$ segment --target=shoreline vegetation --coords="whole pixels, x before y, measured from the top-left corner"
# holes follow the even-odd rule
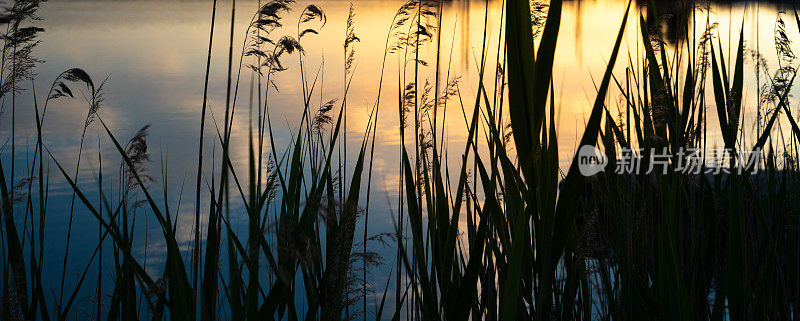
[[[71,68],[58,75],[44,96],[34,88],[38,28],[40,0],[14,0],[0,15],[0,23],[6,26],[0,63],[1,112],[10,113],[10,136],[0,158],[0,245],[2,257],[2,320],[517,320],[800,320],[800,232],[797,104],[790,95],[798,65],[786,26],[800,23],[797,10],[779,11],[774,36],[778,66],[768,66],[760,51],[746,45],[744,25],[726,35],[711,18],[711,3],[679,0],[662,16],[656,2],[628,1],[602,77],[594,80],[596,89],[578,146],[595,146],[614,167],[620,150],[636,150],[647,169],[656,150],[669,153],[668,170],[688,161],[682,149],[702,150],[701,173],[718,166],[728,173],[696,174],[675,171],[622,174],[609,170],[584,178],[576,153],[567,168],[560,167],[556,87],[553,80],[555,53],[561,23],[562,1],[502,0],[501,39],[476,49],[477,91],[472,97],[459,91],[460,76],[450,72],[450,52],[442,52],[442,17],[448,13],[440,0],[406,0],[387,24],[381,68],[364,133],[348,136],[348,91],[355,76],[359,45],[357,3],[351,4],[342,35],[343,60],[326,66],[344,70],[335,99],[322,99],[324,67],[308,63],[305,47],[330,20],[321,5],[272,0],[256,7],[237,53],[236,10],[253,10],[233,4],[230,12],[217,11],[217,0],[212,3],[196,162],[188,160],[194,219],[189,245],[177,241],[177,206],[171,203],[163,158],[159,175],[152,173],[146,124],[129,139],[119,137],[103,118],[104,84],[82,68]],[[366,228],[376,205],[373,175],[377,126],[386,113],[397,113],[401,158],[396,166],[398,195],[391,213],[395,232],[371,234]],[[85,101],[87,108],[76,164],[64,163],[52,154],[45,135],[48,105],[69,99]],[[287,144],[277,146],[271,97],[278,89],[276,74],[299,72],[302,116],[295,122]],[[154,220],[165,246],[161,268],[152,270],[134,246],[141,234],[136,221]],[[227,61],[224,114],[212,115],[208,109],[209,89],[221,84],[208,80],[212,60]],[[73,217],[78,210],[95,218],[99,242],[91,248],[72,247]],[[467,132],[466,144],[447,144],[446,108],[460,109]],[[48,195],[54,184],[67,184],[71,198],[69,212],[48,211]],[[83,153],[85,135],[90,125],[102,132],[100,143],[113,147],[113,155]],[[16,124],[22,88],[32,90],[36,124]],[[761,159],[734,156],[723,161],[704,156],[717,147],[740,152],[761,152]],[[246,109],[247,141],[232,139],[236,109]],[[52,215],[69,217],[64,235],[47,234],[44,229]],[[65,247],[61,266],[43,265],[50,243]],[[94,181],[78,181],[81,160],[100,163]],[[215,21],[231,21],[228,43],[213,43]],[[21,127],[36,129],[35,146],[17,147],[16,135]],[[758,102],[744,99],[745,77],[756,77]],[[248,146],[244,167],[232,163],[231,146]],[[68,267],[82,267],[77,283],[63,282]],[[103,172],[103,160],[121,158],[117,172]],[[374,283],[373,272],[388,271],[386,282]],[[60,284],[45,281],[44,274],[61,274]],[[76,262],[75,251],[88,251],[88,261]],[[374,251],[380,246],[392,249],[393,258]],[[397,68],[398,80],[384,77],[389,68]],[[484,40],[488,31],[488,5],[485,1]],[[781,121],[790,123],[789,132],[774,129]],[[211,56],[217,47],[228,48],[224,56]],[[721,37],[731,37],[731,48],[723,47]],[[287,18],[289,11],[300,12],[297,21]],[[297,61],[297,69],[286,67],[286,61]],[[755,120],[741,116],[755,109]],[[89,306],[77,306],[89,294]]]

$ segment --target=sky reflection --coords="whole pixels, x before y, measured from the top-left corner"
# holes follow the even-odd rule
[[[62,71],[72,67],[84,68],[98,81],[108,77],[105,103],[99,114],[121,140],[126,140],[145,124],[152,125],[148,141],[153,158],[149,172],[157,179],[152,185],[158,195],[164,183],[174,207],[181,201],[178,220],[180,241],[190,241],[194,213],[192,187],[194,179],[211,5],[209,1],[51,1],[45,2],[40,13],[45,32],[35,54],[45,62],[38,68],[35,89],[40,102],[51,81]],[[396,54],[387,56],[382,93],[378,93],[384,49],[390,22],[402,0],[355,2],[355,32],[361,40],[356,46],[355,76],[348,94],[349,113],[346,134],[353,160],[373,107],[381,94],[373,179],[375,186],[369,231],[375,233],[392,232],[392,214],[396,208],[400,146],[397,92],[405,84],[398,84],[399,67],[404,60]],[[603,74],[627,2],[625,0],[566,2],[554,69],[558,130],[562,167],[566,168],[573,154],[595,96],[594,82]],[[478,61],[485,41],[487,74],[483,79],[487,87],[495,86],[501,23],[501,1],[448,1],[444,8],[441,41],[442,76],[458,77],[464,110],[468,118],[478,89]],[[344,30],[350,2],[327,1],[318,3],[327,13],[327,23],[320,33],[303,39],[305,76],[313,78],[319,70],[321,80],[311,105],[342,97]],[[748,48],[761,47],[770,66],[775,64],[772,41],[777,9],[771,5],[745,7],[741,4],[715,7],[709,19],[717,22],[723,46],[738,39],[738,25],[746,16],[745,33]],[[45,120],[44,141],[57,160],[71,168],[75,162],[87,105],[78,94],[78,100],[61,99],[51,103]],[[218,5],[209,93],[209,113],[205,149],[210,160],[215,146],[220,151],[213,122],[221,123],[224,112],[228,38],[230,30],[230,3],[224,0]],[[284,150],[302,115],[301,86],[297,55],[286,59],[286,70],[274,78],[279,92],[270,93],[269,107],[276,135],[276,150]],[[99,168],[98,151],[103,155],[103,172],[114,174],[119,170],[119,160],[97,122],[88,129],[80,180],[91,192]],[[247,168],[248,98],[251,74],[244,69],[240,84],[232,138],[232,157],[235,168]],[[457,168],[468,130],[460,101],[454,98],[437,126],[444,129],[450,165]],[[46,234],[63,235],[70,189],[51,167],[51,203]],[[18,98],[16,118],[18,152],[32,147],[35,139],[32,89],[30,85]],[[75,246],[85,249],[96,244],[96,221],[78,206]],[[258,4],[256,0],[237,1],[234,54],[239,52],[247,24]],[[137,244],[140,255],[148,250],[148,267],[159,267],[160,237],[153,221],[139,223],[148,224],[149,244]],[[9,160],[10,102],[6,99],[0,120],[1,158]],[[622,50],[637,60],[637,24],[629,23]],[[747,67],[745,100],[752,106],[757,98],[752,62]],[[60,266],[61,242],[47,243],[48,260],[45,265]],[[433,65],[437,48],[430,44],[422,48],[420,56]],[[613,91],[606,102],[613,115],[618,105],[618,92]],[[422,68],[419,83],[434,79],[432,67]],[[719,141],[715,115],[711,113],[709,133]],[[756,111],[752,108],[745,110],[745,124],[752,124]],[[54,285],[60,274],[55,269],[44,272]],[[745,141],[753,141],[752,126],[746,125]],[[614,74],[623,74],[626,62],[619,60]],[[385,283],[385,273],[374,274],[375,284]],[[75,252],[75,262],[84,262],[88,254]],[[796,25],[787,23],[788,34],[798,34]],[[378,249],[389,258],[393,257],[393,249]],[[72,276],[82,268],[79,263],[67,272]],[[295,9],[287,19],[291,22],[300,13]],[[166,178],[161,176],[162,162],[168,170]],[[18,161],[24,164],[25,154],[17,154]],[[291,23],[287,23],[288,33],[295,32]],[[309,2],[301,1],[294,7],[301,8]]]

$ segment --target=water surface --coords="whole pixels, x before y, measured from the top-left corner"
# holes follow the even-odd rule
[[[34,83],[40,103],[54,78],[62,71],[75,66],[85,69],[98,81],[106,78],[104,104],[99,114],[120,140],[126,140],[145,124],[151,125],[148,140],[152,160],[148,171],[156,180],[151,184],[157,195],[165,185],[172,208],[177,208],[179,240],[189,248],[194,221],[194,185],[205,67],[212,1],[66,1],[52,0],[43,4],[40,24],[46,29],[35,55],[43,60]],[[566,2],[554,69],[558,130],[562,167],[568,166],[595,96],[594,82],[602,76],[627,3],[619,0]],[[466,117],[470,115],[477,90],[480,58],[485,41],[485,84],[491,90],[497,86],[498,52],[502,20],[501,1],[447,1],[444,6],[440,49],[442,62],[441,77],[458,78]],[[355,75],[348,93],[348,120],[346,133],[352,161],[377,98],[387,33],[400,1],[355,1],[355,31],[361,42],[356,44]],[[389,55],[386,60],[376,142],[369,234],[391,231],[396,204],[400,145],[397,101],[399,69],[403,62],[401,55]],[[343,96],[343,39],[350,2],[343,1],[319,1],[328,18],[320,33],[303,38],[305,77],[321,76],[311,105]],[[773,38],[778,9],[775,5],[715,5],[708,19],[718,22],[719,39],[724,48],[737,40],[740,23],[744,17],[747,48],[760,48],[769,64],[775,65]],[[44,142],[61,164],[74,169],[87,106],[79,94],[77,100],[61,99],[49,104],[44,131]],[[224,112],[228,41],[230,34],[230,2],[222,1],[218,4],[208,98],[210,110],[205,134],[208,165],[215,145],[219,151],[214,121],[221,124]],[[297,128],[302,113],[301,86],[297,56],[286,59],[286,70],[274,78],[278,91],[271,93],[269,103],[275,129],[277,150],[283,150]],[[52,166],[46,233],[53,240],[47,242],[44,279],[55,285],[59,281],[69,207],[70,189]],[[102,171],[110,177],[119,172],[120,161],[97,121],[88,128],[78,183],[94,193],[100,166],[98,153],[102,154]],[[91,253],[87,250],[97,244],[97,222],[78,204],[76,212],[73,235],[67,281],[73,283]],[[17,97],[16,124],[16,177],[25,177],[25,149],[32,149],[35,138],[32,85]],[[245,68],[241,78],[233,131],[232,159],[236,167],[246,169],[248,104],[251,75]],[[457,168],[467,130],[461,103],[454,98],[437,125],[445,130],[446,143],[451,151],[448,163]],[[161,269],[164,249],[154,218],[143,215],[138,220],[137,256],[148,256],[146,267],[156,274]],[[237,1],[234,35],[234,53],[239,53],[246,26],[259,3],[255,0]],[[9,167],[11,119],[10,102],[6,98],[0,124],[4,165]],[[633,13],[626,32],[622,51],[636,59],[638,36]],[[378,285],[385,283],[389,264],[393,264],[393,249],[374,247],[386,257],[385,265],[370,278]],[[755,102],[756,77],[747,74],[745,100]],[[421,48],[420,56],[433,65],[437,48],[432,43]],[[606,101],[612,113],[619,107],[618,92],[614,91]],[[421,69],[420,83],[434,80],[432,66]],[[308,2],[300,1],[285,21],[293,21]],[[787,18],[787,34],[798,35],[797,27]],[[626,62],[620,60],[614,74],[623,75]],[[79,306],[90,306],[88,287]],[[284,33],[295,34],[294,23],[286,23]],[[754,119],[755,110],[745,110],[745,119]],[[204,174],[209,182],[211,173],[207,170]]]

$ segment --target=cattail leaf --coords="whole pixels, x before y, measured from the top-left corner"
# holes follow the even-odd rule
[[[583,187],[583,178],[578,169],[578,159],[577,154],[573,159],[568,172],[565,178],[557,201],[554,219],[555,219],[550,256],[543,255],[545,267],[545,280],[552,281],[554,271],[568,238],[569,231],[574,225],[574,219],[577,207],[575,200],[580,198]],[[601,123],[604,103],[616,60],[624,33],[632,1],[629,1],[616,39],[615,44],[602,80],[585,130],[578,146],[595,146]],[[551,284],[545,282],[545,284],[539,284],[540,288],[547,289],[540,292],[544,295],[537,296],[537,315],[543,318],[542,312],[547,312],[551,304]],[[516,305],[511,306],[507,305],[504,312],[514,315],[516,311]],[[512,289],[517,287],[512,285]]]
[[[0,160],[0,199],[2,202],[2,220],[4,225],[8,264],[11,271],[11,287],[18,297],[14,298],[23,310],[18,312],[23,314],[27,313],[28,297],[27,292],[28,286],[23,252],[13,214],[11,195],[7,185],[2,164],[2,160]],[[22,319],[21,315],[16,317]]]
[[[421,302],[435,302],[432,284],[428,275],[427,261],[421,258],[425,258],[425,254],[423,242],[424,238],[422,224],[422,214],[417,200],[415,180],[410,164],[407,152],[403,149],[403,156],[404,178],[408,205],[408,217],[412,232],[412,249],[414,256],[421,259],[416,259],[416,269],[422,295]],[[423,315],[427,318],[435,318],[437,314],[434,307],[428,304],[426,304],[421,307]],[[410,273],[412,269],[406,258],[406,269]]]
[[[728,115],[728,137],[729,145],[725,147],[732,149],[735,147],[735,143],[738,130],[743,96],[744,94],[744,70],[743,66],[744,52],[744,37],[743,33],[744,27],[744,21],[743,19],[740,31],[740,37],[737,49],[737,56],[735,61],[732,87],[730,91],[729,99],[732,99],[733,101],[730,107],[731,110]]]
[[[185,267],[179,247],[169,219],[164,216],[149,192],[147,187],[133,162],[114,136],[104,122],[100,119],[101,123],[117,149],[145,197],[162,229],[167,246],[166,271],[170,281],[168,285],[169,290],[171,319],[176,320],[190,320],[194,319],[195,309],[190,301],[192,297],[192,290],[189,284],[188,278]]]
[[[724,60],[720,60],[722,65],[721,67],[718,66],[715,51],[712,44],[711,54],[712,58],[712,66],[711,64],[714,94],[718,118],[723,135],[723,139],[726,147],[730,145],[728,140],[729,138],[727,134],[730,131],[728,123],[727,106],[727,90],[723,89],[724,86],[720,75],[720,70],[721,68],[724,72],[725,66]]]
[[[131,260],[133,264],[133,270],[142,281],[149,287],[155,286],[155,282],[138,263],[133,257],[129,247],[126,244],[119,227],[114,220],[110,220],[106,221],[92,203],[78,187],[71,177],[55,158],[52,154],[49,149],[45,147],[45,149],[71,188],[75,191],[78,198],[86,207],[93,216],[98,220],[104,231],[108,231],[110,236],[121,249],[124,256]],[[108,201],[103,194],[103,203],[108,213],[115,213],[108,204]],[[2,175],[1,170],[0,175]]]
[[[770,135],[773,126],[776,120],[781,113],[781,109],[788,110],[786,104],[788,95],[797,74],[796,70],[790,81],[788,86],[785,88],[784,92],[780,98],[778,102],[778,107],[773,111],[772,115],[763,130],[756,142],[753,148],[753,151],[762,150],[764,146]]]

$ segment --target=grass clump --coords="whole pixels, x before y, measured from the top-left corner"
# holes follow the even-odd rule
[[[37,139],[26,177],[16,178],[15,128],[11,130],[11,163],[7,170],[0,158],[0,200],[2,204],[2,315],[4,320],[68,319],[77,317],[74,305],[96,263],[97,276],[91,319],[280,320],[398,319],[497,320],[612,320],[667,319],[702,320],[797,319],[800,297],[798,213],[792,206],[798,199],[797,141],[800,132],[791,109],[791,91],[796,71],[783,11],[774,36],[780,65],[771,76],[758,52],[747,48],[743,22],[735,47],[726,54],[708,9],[695,2],[680,2],[671,34],[662,33],[657,6],[628,3],[578,145],[597,147],[610,159],[607,171],[584,178],[577,153],[563,171],[560,164],[554,73],[563,6],[562,0],[544,4],[518,0],[503,1],[501,37],[495,50],[488,42],[488,1],[474,97],[465,97],[441,47],[442,19],[448,13],[441,1],[410,0],[403,3],[388,26],[377,96],[360,140],[348,142],[348,93],[354,77],[359,43],[354,5],[350,6],[343,36],[342,87],[338,97],[322,98],[323,66],[312,66],[305,45],[324,29],[329,18],[321,7],[310,3],[300,11],[296,22],[287,18],[294,1],[274,0],[257,7],[243,36],[242,52],[234,53],[236,3],[232,4],[222,124],[214,119],[212,163],[204,162],[209,80],[216,2],[213,7],[200,126],[192,235],[188,247],[178,236],[178,207],[171,206],[165,165],[160,179],[149,174],[148,126],[144,126],[124,144],[102,118],[103,86],[82,69],[68,69],[54,80],[40,110],[34,94]],[[395,232],[369,235],[374,149],[383,103],[397,108],[397,133],[401,138]],[[23,26],[35,20],[36,1],[18,0],[0,18],[8,27],[0,70],[0,99],[11,94],[12,115],[20,81],[31,80],[37,60],[31,56],[40,28]],[[84,267],[73,289],[43,283],[45,244],[58,236],[45,235],[51,164],[72,191],[61,277],[72,263]],[[44,123],[48,104],[84,91],[88,106],[74,175],[45,146]],[[86,183],[78,183],[84,136],[94,122],[121,159],[115,191],[99,167],[96,200]],[[302,116],[287,134],[273,127],[277,73],[295,72],[299,72]],[[71,263],[71,228],[74,210],[88,211],[99,224],[98,239],[87,262]],[[166,248],[165,261],[155,270],[134,250],[141,234],[139,221],[154,218]],[[756,124],[747,124],[746,56],[755,57],[759,92]],[[460,106],[467,132],[466,141],[453,152],[447,138],[447,106]],[[247,142],[232,139],[236,109],[247,103]],[[616,171],[618,153],[641,160],[648,173]],[[691,159],[685,150],[698,150],[709,156],[717,134],[730,157]],[[369,274],[392,260],[386,284],[374,285]],[[386,59],[399,58],[396,83],[384,79]],[[241,164],[230,159],[232,146],[246,146],[247,157]],[[380,257],[371,245],[393,245],[395,258]],[[623,39],[632,28],[636,42],[623,52]],[[382,97],[384,83],[397,93],[395,101]],[[656,164],[654,150],[672,155],[664,162]],[[789,123],[791,132],[775,134],[781,120]],[[700,173],[678,170],[693,160]],[[239,99],[239,87],[249,86],[249,100]],[[163,183],[163,195],[154,195],[156,181]],[[620,97],[616,112],[608,101]],[[630,54],[634,45],[643,55]],[[313,79],[306,73],[318,69]]]

